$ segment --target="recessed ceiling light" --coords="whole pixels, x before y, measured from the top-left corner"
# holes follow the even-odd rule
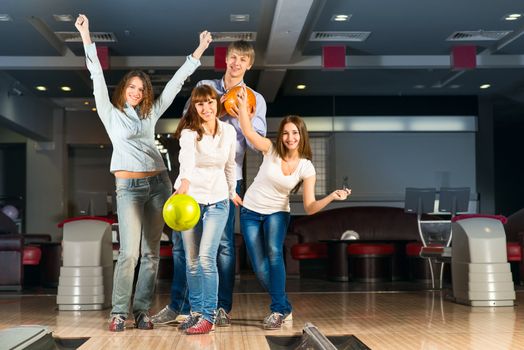
[[[348,21],[350,19],[351,15],[342,14],[332,15],[331,21],[341,22]]]
[[[507,21],[512,21],[520,19],[522,16],[522,14],[518,13],[510,13],[512,14],[507,14],[503,16],[503,19]]]
[[[89,101],[84,101],[84,105],[89,105]]]
[[[97,110],[97,109],[93,107],[91,110],[94,112],[98,111]]]
[[[480,87],[480,89],[487,89],[491,87],[491,85],[489,84],[482,84]]]
[[[0,14],[0,21],[12,21],[12,19],[9,14]]]
[[[250,18],[250,15],[248,14],[231,14],[230,17],[230,21],[233,22],[249,22]]]
[[[296,89],[301,90],[302,90],[306,89],[306,85],[304,84],[300,84],[296,86]]]
[[[72,90],[71,87],[67,86],[62,86],[61,89],[62,91],[69,92]]]
[[[73,16],[69,14],[53,14],[53,19],[54,17],[55,21],[62,22],[72,22],[73,20]]]
[[[47,88],[44,86],[36,86],[35,89],[39,91],[47,91]]]

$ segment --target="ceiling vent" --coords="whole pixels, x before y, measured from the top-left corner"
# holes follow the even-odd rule
[[[310,37],[310,41],[327,41],[358,42],[362,42],[366,40],[372,32],[365,32],[343,31],[331,31],[329,32],[313,32]]]
[[[488,31],[478,30],[476,31],[459,31],[455,32],[448,37],[445,41],[496,41],[502,38],[512,31]]]
[[[117,41],[116,37],[114,33],[108,32],[91,32],[91,40],[98,43],[103,42],[108,43]],[[83,42],[79,32],[75,31],[70,32],[55,32],[59,39],[64,42]]]
[[[213,42],[231,42],[241,40],[247,41],[251,42],[256,40],[256,32],[212,32],[211,35],[212,33]]]

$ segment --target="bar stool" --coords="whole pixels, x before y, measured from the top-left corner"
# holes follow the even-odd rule
[[[395,248],[394,244],[382,243],[355,243],[348,246],[347,251],[349,258],[349,262],[350,280],[370,283],[382,281],[392,281],[392,259],[395,252]]]

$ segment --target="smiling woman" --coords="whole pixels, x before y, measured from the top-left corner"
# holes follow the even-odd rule
[[[211,41],[211,35],[206,31],[201,32],[199,45],[170,80],[159,97],[155,101],[152,85],[148,75],[140,71],[131,71],[118,84],[111,103],[101,65],[97,55],[95,44],[91,41],[88,18],[80,13],[75,24],[81,36],[86,55],[86,63],[91,75],[97,112],[112,142],[113,150],[110,169],[116,179],[117,206],[120,236],[120,250],[115,270],[113,289],[111,317],[109,331],[124,331],[131,299],[134,272],[141,251],[139,275],[134,295],[133,312],[136,328],[141,329],[153,329],[153,324],[150,319],[149,314],[158,266],[161,233],[164,225],[162,210],[164,203],[171,195],[171,183],[161,155],[156,146],[154,138],[154,128],[159,118],[171,104],[185,81],[200,64],[199,59]]]

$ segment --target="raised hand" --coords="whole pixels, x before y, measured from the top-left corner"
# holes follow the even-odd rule
[[[91,44],[90,34],[89,29],[89,22],[87,16],[81,14],[80,13],[75,22],[75,26],[81,35],[83,43],[86,44]]]
[[[211,33],[205,30],[199,34],[199,45],[195,50],[192,55],[195,59],[200,59],[203,53],[208,47],[211,42],[212,42],[212,38]]]

